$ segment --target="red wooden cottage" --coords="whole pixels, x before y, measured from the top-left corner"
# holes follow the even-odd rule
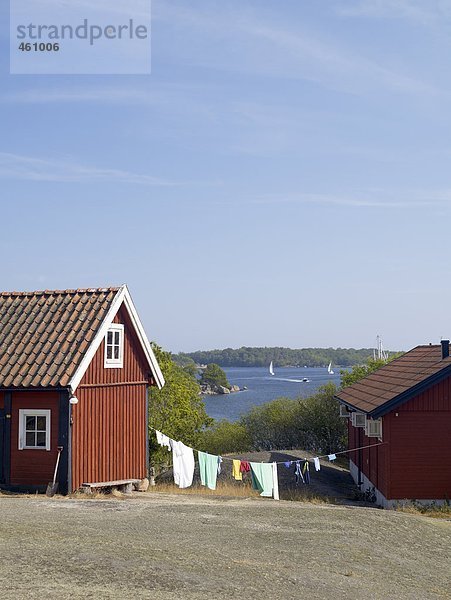
[[[418,346],[360,381],[340,391],[336,396],[341,404],[340,414],[348,417],[349,449],[383,443],[375,447],[350,452],[350,470],[355,481],[363,491],[374,489],[377,503],[386,508],[404,499],[426,502],[442,502],[451,497],[451,358],[449,354],[449,341],[445,340],[440,345]]]
[[[61,494],[77,490],[82,484],[144,478],[148,474],[147,394],[149,385],[164,386],[164,380],[129,293],[125,285],[119,288],[86,289],[24,293],[0,293],[0,488],[27,491],[43,489],[52,478],[59,447],[61,453],[57,479]]]

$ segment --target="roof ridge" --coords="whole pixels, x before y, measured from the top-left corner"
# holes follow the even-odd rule
[[[111,286],[109,287],[87,288],[82,288],[59,290],[49,290],[27,291],[10,291],[12,292],[4,291],[0,292],[0,295],[4,297],[15,296],[23,296],[68,295],[74,295],[78,293],[82,293],[117,292],[122,286]]]
[[[396,406],[398,402],[403,402],[410,398],[409,394],[419,393],[419,390],[427,389],[445,377],[449,377],[451,373],[451,356],[442,359],[441,344],[429,344],[416,346],[401,356],[389,362],[360,380],[339,390],[335,397],[353,407],[368,414],[380,415]]]

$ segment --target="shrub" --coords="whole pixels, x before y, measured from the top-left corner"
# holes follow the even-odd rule
[[[298,401],[285,398],[280,398],[260,406],[255,406],[246,414],[242,416],[240,422],[247,432],[252,444],[253,449],[258,450],[286,449],[300,447],[300,406]]]
[[[337,388],[331,383],[319,389],[318,393],[306,399],[293,400],[281,398],[260,406],[255,407],[242,417],[240,422],[247,430],[253,449],[264,450],[301,448],[307,450],[320,453],[327,453],[346,449],[346,427],[345,420],[339,417],[339,403],[333,398]]]
[[[218,455],[222,454],[244,452],[251,450],[252,446],[251,440],[245,426],[239,422],[232,422],[225,420],[218,421],[211,427],[203,431],[199,443],[199,448],[209,453]]]

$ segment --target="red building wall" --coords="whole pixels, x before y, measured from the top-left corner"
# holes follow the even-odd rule
[[[389,427],[390,439],[390,499],[443,499],[451,496],[451,377],[431,387],[431,388],[389,413],[385,419]]]
[[[384,496],[387,496],[389,489],[389,480],[388,476],[389,462],[389,444],[378,445],[381,441],[377,438],[368,438],[365,434],[363,428],[359,428],[353,427],[349,418],[348,428],[349,448],[360,448],[366,446],[376,446],[373,448],[365,448],[360,451],[350,452],[350,458],[356,466],[360,466],[362,472]],[[385,429],[385,421],[383,424],[383,442],[386,442],[386,438],[388,433]]]
[[[145,477],[147,473],[147,416],[146,412],[147,388],[150,378],[149,369],[125,308],[121,307],[113,322],[124,324],[124,357],[123,368],[104,368],[104,342],[102,342],[76,391],[76,395],[80,402],[72,407],[72,489],[76,490],[85,482],[107,481]]]
[[[451,496],[451,378],[448,378],[403,404],[383,417],[383,446],[362,451],[361,471],[387,499],[414,499],[423,500],[444,499]],[[377,443],[377,438],[367,438],[362,428],[354,428],[349,421],[349,449]],[[359,452],[350,452],[350,459],[359,466]]]
[[[11,414],[11,456],[10,471],[11,475],[10,484],[15,485],[46,485],[53,477],[57,455],[58,435],[59,398],[58,392],[14,392],[12,393]],[[50,432],[51,450],[31,449],[19,450],[19,409],[51,409],[51,428]]]

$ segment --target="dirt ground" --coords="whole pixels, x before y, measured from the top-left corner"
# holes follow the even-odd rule
[[[256,498],[236,499],[154,493],[135,494],[125,499],[85,500],[38,497],[0,496],[0,598],[5,599],[66,598],[108,598],[169,600],[260,599],[414,599],[451,598],[451,522],[365,507],[308,504]]]

